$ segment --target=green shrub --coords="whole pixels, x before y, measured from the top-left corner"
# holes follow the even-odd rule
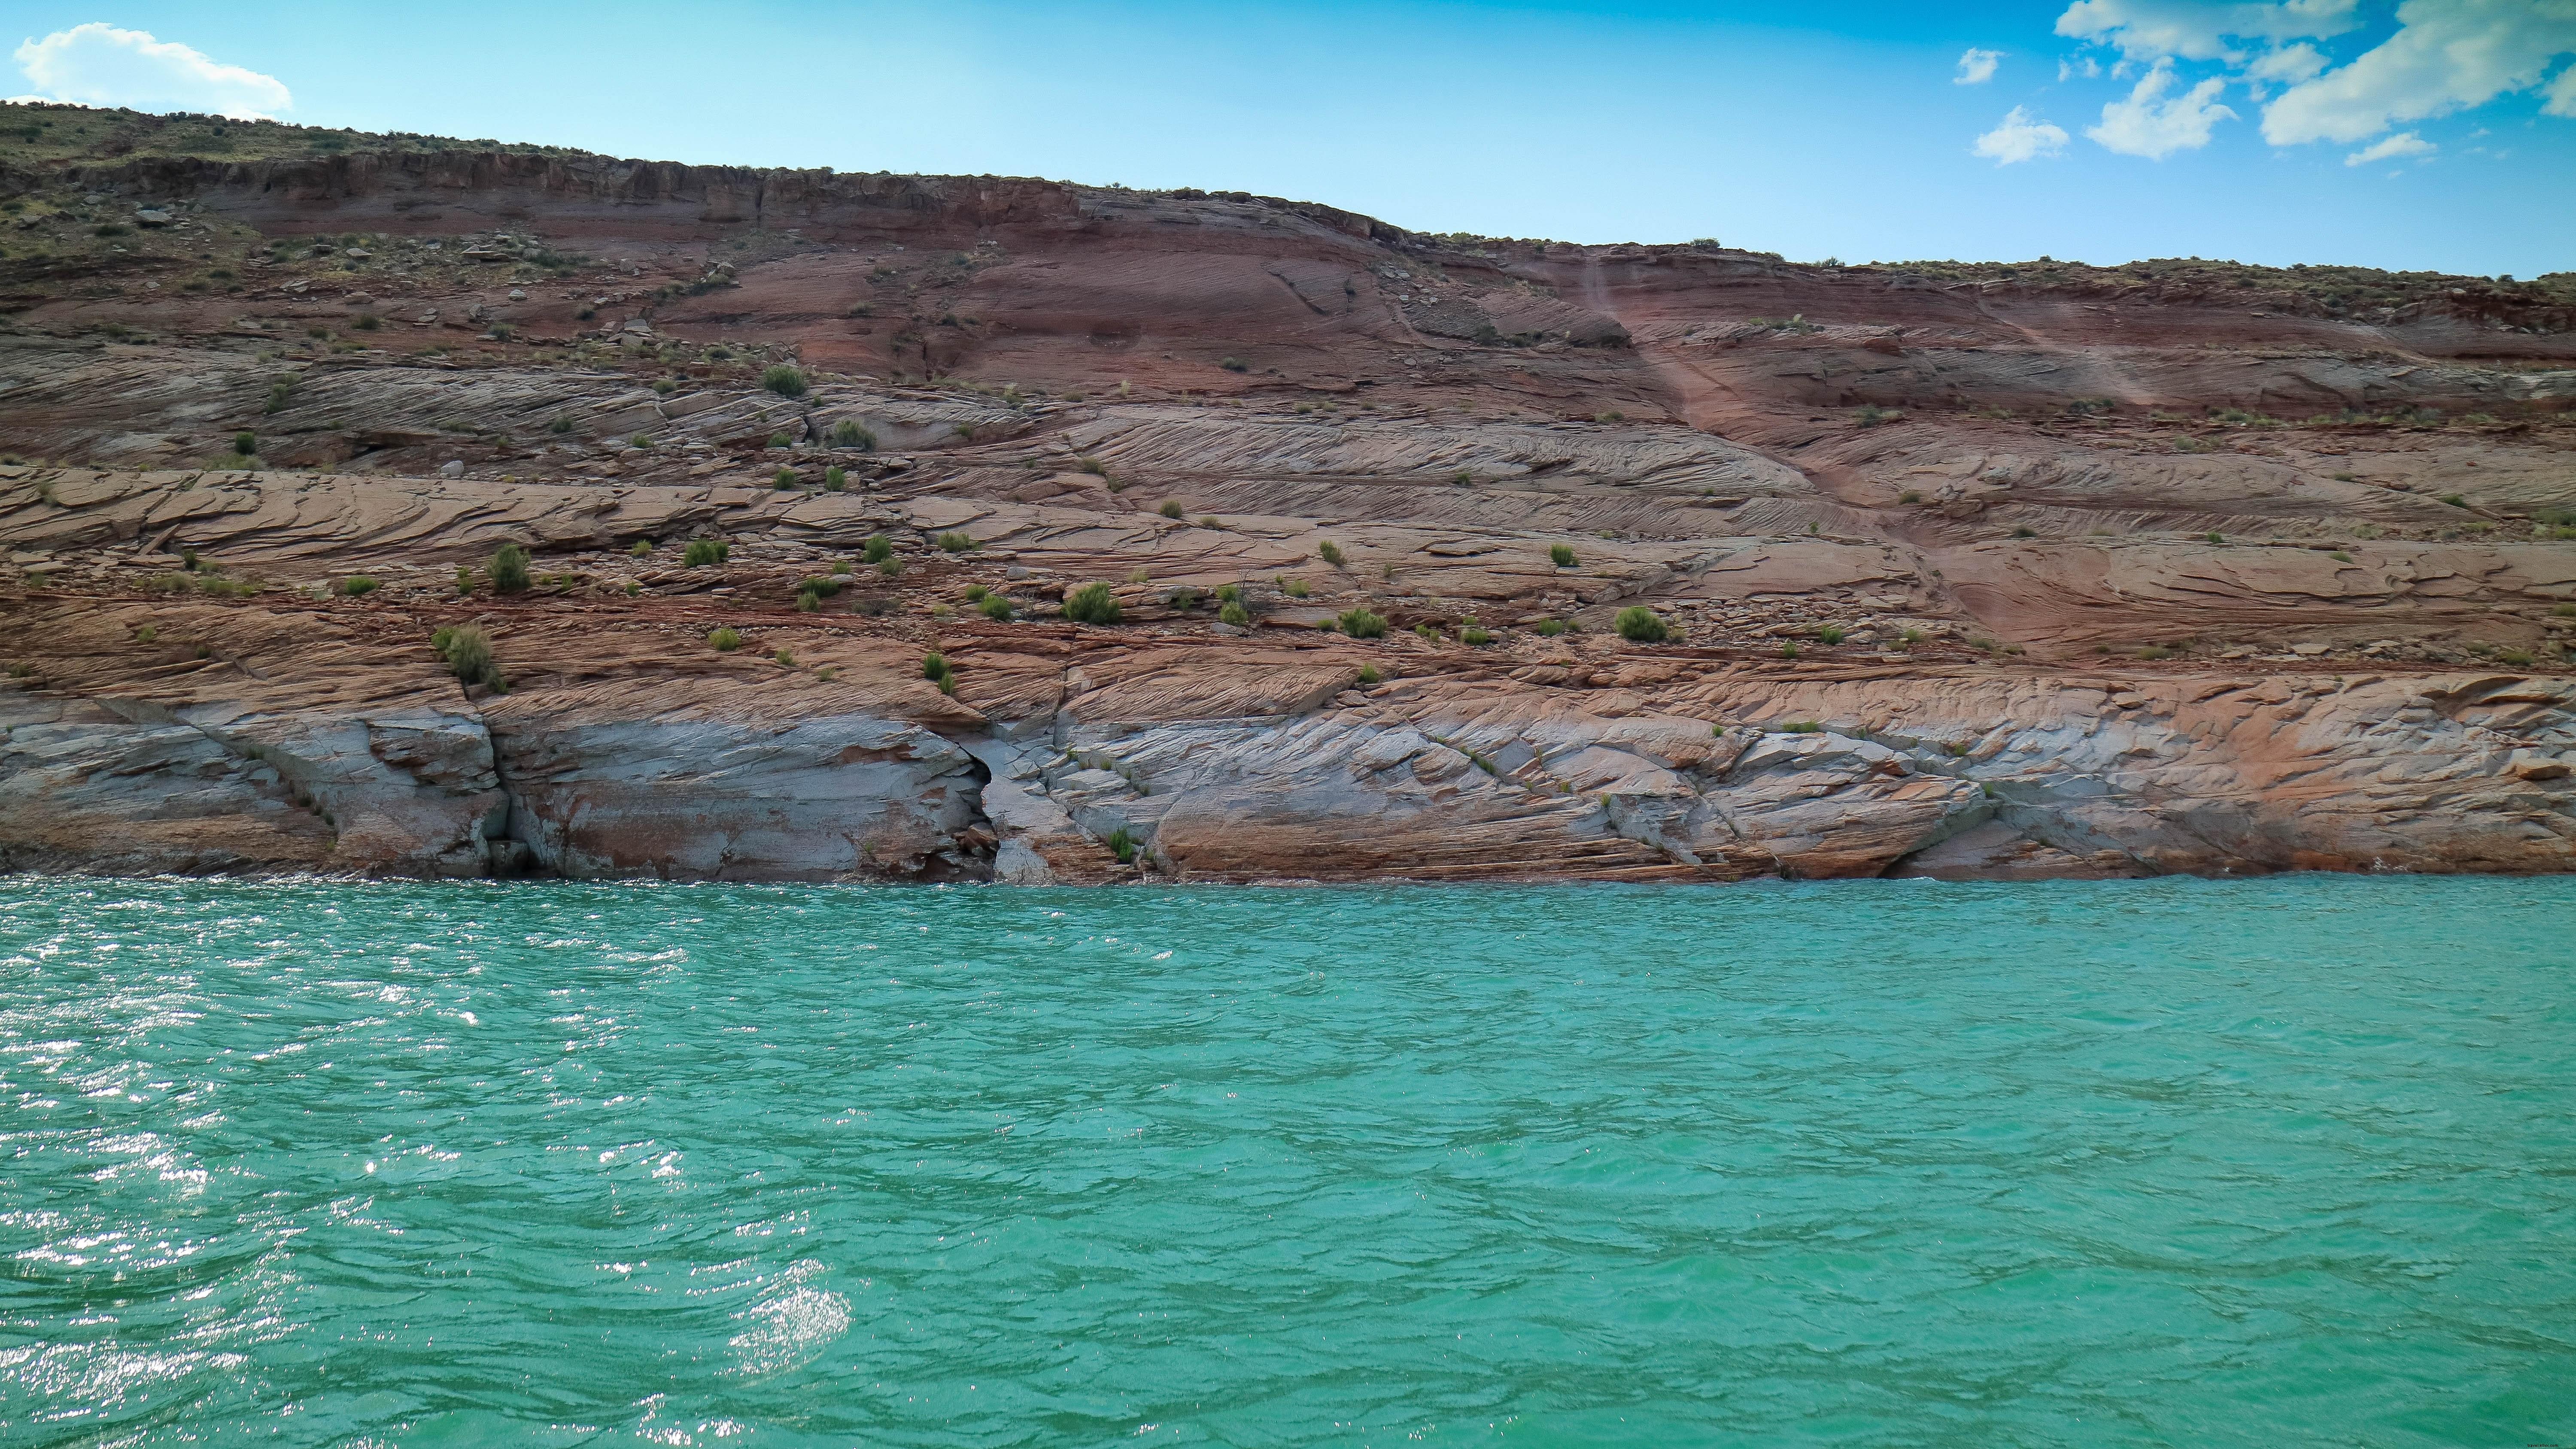
[[[1568,544],[1557,544],[1550,547],[1549,554],[1554,567],[1569,568],[1576,566],[1577,556],[1574,549]]]
[[[2466,509],[2469,505],[2462,494],[2453,493],[2440,496],[2440,501],[2446,505]],[[238,442],[238,438],[236,444],[239,451]]]
[[[805,578],[800,584],[800,592],[812,593],[820,597],[833,597],[844,587],[844,580],[834,575],[816,575]]]
[[[1310,596],[1311,589],[1307,582],[1301,579],[1288,578],[1281,580],[1280,587],[1289,598],[1304,599]]]
[[[784,666],[792,666],[795,662],[789,649],[782,647],[775,650],[772,657],[775,663]]]
[[[980,606],[981,611],[987,618],[997,621],[1008,621],[1014,617],[1015,607],[1011,599],[995,593],[982,600]]]
[[[1248,363],[1241,359],[1233,357],[1228,357],[1220,360],[1219,366],[1226,370],[1239,373],[1248,372]]]
[[[1358,671],[1356,682],[1363,686],[1373,686],[1383,681],[1383,676],[1374,665],[1365,665]]]
[[[628,442],[630,447],[636,449],[651,449],[654,441],[650,435],[640,432],[630,436]]]
[[[460,564],[456,566],[454,583],[459,596],[472,594],[475,586],[475,576],[473,571],[468,565]]]
[[[1318,556],[1328,565],[1338,568],[1345,564],[1346,558],[1343,550],[1334,542],[1330,540],[1320,541],[1317,547]]]
[[[1241,628],[1249,626],[1251,619],[1248,612],[1240,602],[1228,601],[1220,608],[1218,617],[1220,621],[1230,626]]]
[[[1552,618],[1542,618],[1533,627],[1533,631],[1541,636],[1554,637],[1566,633],[1569,626],[1565,621]]]
[[[1112,830],[1104,842],[1121,864],[1131,864],[1137,850],[1129,829],[1123,824]]]
[[[1839,645],[1845,639],[1845,633],[1839,626],[1828,624],[1817,629],[1815,636],[1819,642],[1828,646]]]
[[[1380,615],[1362,606],[1344,612],[1337,617],[1341,630],[1354,639],[1375,639],[1384,637],[1388,622]]]
[[[568,414],[559,414],[548,424],[548,432],[557,435],[566,435],[572,433],[576,427],[575,419]]]
[[[1920,628],[1908,627],[1900,633],[1897,642],[1901,649],[1910,650],[1927,636]]]
[[[872,431],[854,420],[844,419],[834,424],[828,438],[832,445],[839,448],[852,448],[864,451],[873,451],[877,441]]]
[[[2027,526],[2017,526],[2011,532],[2011,537],[2018,539],[2025,539],[2034,538],[2038,536],[2035,530]]]
[[[2498,651],[2495,657],[2501,662],[2517,667],[2529,667],[2533,662],[2534,656],[2528,651],[2517,648],[2506,648]]]
[[[380,318],[371,313],[361,313],[353,320],[352,325],[354,329],[362,331],[371,331],[378,330],[381,325]]]
[[[1491,643],[1493,637],[1489,631],[1472,623],[1461,629],[1459,637],[1461,642],[1470,646],[1482,647]]]
[[[1899,503],[1907,505],[1920,504],[1922,496],[1917,490],[1908,490],[1900,494]]]
[[[503,688],[503,680],[496,664],[491,640],[485,631],[472,625],[441,627],[431,637],[432,648],[455,677],[466,686],[479,685],[497,690]]]
[[[1159,511],[1162,517],[1177,520],[1181,519],[1186,515],[1182,504],[1177,500],[1166,499],[1161,505]]]
[[[2224,538],[2221,533],[2213,531],[2204,535],[2205,541],[2212,544],[2224,544]]]
[[[766,447],[773,449],[785,449],[792,446],[793,440],[790,435],[784,432],[775,432],[766,439]]]
[[[742,642],[742,636],[739,631],[729,626],[724,626],[711,631],[707,637],[710,644],[720,652],[732,652],[738,649]]]
[[[1107,477],[1107,469],[1097,458],[1087,455],[1078,455],[1074,461],[1077,471],[1094,476]]]
[[[970,536],[962,532],[944,532],[938,536],[937,546],[944,551],[951,553],[960,553],[973,550],[977,547],[976,541]]]
[[[1641,605],[1633,605],[1619,611],[1614,622],[1618,633],[1630,642],[1645,643],[1662,643],[1668,636],[1668,626],[1650,609]]]
[[[880,534],[871,537],[864,546],[862,552],[863,561],[871,563],[882,563],[892,558],[894,554],[894,547],[891,539],[887,536]]]
[[[683,559],[684,566],[692,568],[720,564],[729,558],[729,544],[722,540],[701,538],[689,541],[684,550]]]
[[[825,468],[824,483],[826,491],[837,493],[843,491],[846,485],[847,475],[845,469],[836,465]]]
[[[761,387],[782,397],[797,398],[804,396],[808,390],[807,378],[798,368],[787,365],[776,365],[766,368],[761,377]]]
[[[799,612],[819,612],[821,605],[821,596],[809,590],[799,592],[795,606]]]
[[[237,455],[247,457],[256,455],[257,445],[255,434],[248,431],[235,433],[232,442],[232,451]]]
[[[486,569],[496,593],[508,594],[524,591],[529,585],[529,555],[524,548],[516,544],[504,544],[495,553]]]
[[[831,567],[831,571],[834,575],[847,576],[854,572],[851,562],[846,559],[839,559],[834,561]]]
[[[1101,625],[1114,625],[1121,621],[1121,608],[1111,586],[1104,582],[1093,582],[1081,586],[1066,597],[1063,610],[1064,617],[1074,622]]]
[[[1780,732],[1798,734],[1823,733],[1823,724],[1816,722],[1800,721],[1781,724]]]
[[[904,571],[904,565],[901,559],[890,556],[877,561],[876,568],[881,577],[891,579],[900,577]]]
[[[1218,586],[1213,596],[1221,603],[1241,603],[1243,596],[1241,588],[1238,584],[1230,583]]]
[[[360,575],[351,575],[340,581],[338,592],[347,597],[358,597],[373,591],[379,587],[379,581],[370,576]]]
[[[1783,643],[1780,652],[1780,658],[1792,660],[1799,658],[1799,651],[1795,641]]]
[[[948,661],[940,653],[933,652],[925,654],[922,665],[922,676],[933,683],[944,693],[953,694],[955,686],[954,673]]]

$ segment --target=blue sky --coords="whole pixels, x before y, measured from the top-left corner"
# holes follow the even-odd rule
[[[1589,241],[1719,239],[1804,260],[2208,257],[2529,275],[2576,268],[2576,0],[2087,0],[1981,4],[1293,3],[668,3],[191,5],[19,0],[10,93],[170,108],[253,110],[300,123],[537,141],[678,161],[996,174],[1252,191],[1334,203],[1416,228]]]

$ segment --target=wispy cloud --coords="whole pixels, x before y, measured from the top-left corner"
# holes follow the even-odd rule
[[[2069,138],[2068,133],[2060,127],[2028,114],[2025,108],[2016,105],[1996,128],[1978,137],[1972,149],[1973,154],[1993,159],[2001,166],[2059,154]]]
[[[2207,146],[2217,121],[2234,118],[2235,112],[2215,100],[2227,82],[2218,78],[2205,79],[2179,95],[2166,96],[2176,77],[2171,60],[2158,61],[2133,89],[2128,98],[2105,105],[2100,123],[2086,129],[2086,135],[2108,150],[2157,160],[2173,152]]]
[[[2415,132],[2406,132],[2388,137],[2345,158],[2345,164],[2351,168],[2384,160],[2432,154],[2437,148],[2434,144],[2424,141]]]
[[[21,43],[13,56],[40,98],[101,106],[122,106],[151,111],[203,111],[244,118],[269,118],[293,105],[288,88],[273,76],[217,61],[184,44],[161,41],[150,33],[91,22]]]
[[[2118,50],[2124,62],[2154,66],[2131,99],[2105,109],[2104,124],[2086,132],[2112,149],[2154,156],[2206,142],[2210,123],[2234,114],[2213,100],[2226,83],[2243,82],[2262,104],[2261,133],[2273,145],[2361,142],[2405,124],[2478,107],[2503,96],[2541,89],[2543,113],[2576,118],[2576,65],[2558,67],[2560,58],[2576,52],[2576,0],[2405,0],[2395,8],[2396,30],[2339,66],[2314,43],[2348,35],[2363,23],[2359,0],[2074,0],[2056,21],[2058,34]],[[2170,100],[2160,100],[2176,61],[2214,63],[2225,72]]]
[[[1990,81],[1996,73],[2004,53],[2000,51],[1972,47],[1963,53],[1957,63],[1957,72],[1952,83],[1960,85],[1979,85]]]
[[[2264,110],[2264,137],[2277,146],[2316,141],[2355,142],[2399,123],[2444,115],[2539,86],[2555,58],[2576,49],[2576,0],[2409,0],[2398,8],[2399,29],[2391,37],[2347,64],[2294,85]],[[2576,95],[2563,74],[2550,90],[2545,104],[2552,114],[2576,115]]]

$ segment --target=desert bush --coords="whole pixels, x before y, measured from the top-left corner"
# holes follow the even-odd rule
[[[257,441],[254,433],[247,431],[235,433],[231,445],[234,454],[245,457],[255,456],[257,451]]]
[[[1162,517],[1177,520],[1182,519],[1185,515],[1185,510],[1179,501],[1167,499],[1161,505],[1159,511]]]
[[[431,639],[432,648],[455,677],[466,686],[479,685],[497,690],[505,685],[496,663],[491,639],[484,629],[470,625],[443,627],[433,632]]]
[[[1240,628],[1249,626],[1251,619],[1249,613],[1239,601],[1227,601],[1219,610],[1219,620],[1227,625]]]
[[[842,419],[834,424],[829,436],[832,445],[839,448],[852,448],[864,451],[873,451],[877,441],[872,431],[854,420]]]
[[[1576,566],[1577,556],[1573,548],[1565,543],[1550,546],[1549,555],[1554,566],[1560,568],[1570,568]]]
[[[506,594],[524,591],[530,584],[529,557],[527,550],[516,544],[505,544],[496,551],[487,567],[495,592]]]
[[[1818,628],[1815,632],[1815,636],[1819,642],[1829,646],[1839,645],[1845,638],[1845,631],[1836,625],[1828,624]]]
[[[566,435],[572,433],[576,427],[575,419],[568,414],[558,414],[548,425],[548,432],[557,435]]]
[[[1228,357],[1220,360],[1220,367],[1226,370],[1239,373],[1248,372],[1248,363],[1237,357]]]
[[[353,320],[351,325],[355,330],[366,331],[374,331],[380,329],[381,319],[372,313],[360,313]]]
[[[1640,605],[1632,605],[1620,611],[1614,621],[1618,633],[1628,641],[1640,643],[1660,643],[1668,637],[1668,626],[1652,610]]]
[[[360,575],[351,575],[340,581],[338,592],[347,597],[363,596],[379,587],[379,581],[370,576]]]
[[[808,390],[807,378],[798,368],[786,365],[775,365],[764,370],[761,377],[761,386],[768,391],[787,398],[801,398]]]
[[[773,432],[766,440],[765,446],[770,449],[785,449],[792,446],[793,440],[790,435],[784,432]]]
[[[684,550],[683,559],[684,566],[692,568],[720,564],[729,558],[729,544],[722,540],[701,538],[689,541]]]
[[[1312,590],[1304,579],[1285,578],[1280,581],[1281,590],[1289,597],[1297,599],[1304,599],[1310,596]]]
[[[772,657],[774,662],[782,666],[793,666],[795,661],[790,650],[780,647],[774,651]]]
[[[1355,639],[1375,639],[1384,637],[1388,622],[1380,615],[1364,607],[1357,607],[1338,615],[1338,623],[1343,632]]]
[[[862,554],[863,561],[871,563],[882,563],[894,557],[894,547],[892,541],[888,536],[880,534],[871,537],[863,547]]]
[[[1363,686],[1373,686],[1383,681],[1383,674],[1373,665],[1363,665],[1358,672],[1356,682]]]
[[[937,537],[937,546],[944,551],[951,553],[960,553],[973,550],[978,546],[972,537],[962,532],[944,532]]]
[[[1320,541],[1317,548],[1318,556],[1327,564],[1337,568],[1342,567],[1346,561],[1345,553],[1336,543],[1330,540]]]
[[[1114,625],[1121,621],[1121,607],[1109,584],[1103,582],[1094,582],[1080,586],[1066,597],[1063,611],[1066,618],[1078,623],[1102,625]]]
[[[940,687],[943,692],[953,692],[954,669],[942,654],[931,652],[924,655],[922,666],[922,676]]]
[[[1533,632],[1546,637],[1553,637],[1565,634],[1570,626],[1564,621],[1553,618],[1543,618],[1533,625]]]
[[[1132,834],[1126,826],[1120,825],[1112,830],[1104,842],[1121,864],[1132,863],[1136,850]]]
[[[1806,721],[1784,723],[1778,727],[1781,732],[1797,734],[1822,733],[1824,728],[1821,723]]]
[[[845,489],[847,478],[846,470],[836,465],[825,468],[824,485],[826,491],[838,493]]]
[[[732,652],[738,649],[742,642],[742,636],[739,631],[729,626],[724,626],[711,631],[707,637],[710,644],[720,652]]]
[[[792,490],[798,484],[798,476],[793,468],[781,466],[773,475],[773,487],[778,490]]]
[[[1473,624],[1469,624],[1461,628],[1459,636],[1461,642],[1470,646],[1482,647],[1491,643],[1493,638],[1488,630]]]

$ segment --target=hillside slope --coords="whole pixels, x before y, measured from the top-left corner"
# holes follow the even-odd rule
[[[1417,234],[1309,202],[994,179],[758,171],[68,108],[0,107],[0,595],[10,676],[0,698],[0,864],[64,868],[1023,880],[2104,874],[2285,869],[2566,870],[2571,860],[2567,643],[2576,621],[2576,275],[2527,282],[2215,263],[1810,266],[1710,244],[1602,247]],[[458,625],[487,633],[507,689],[459,680],[430,637]],[[496,592],[495,550],[532,555],[528,587]]]

